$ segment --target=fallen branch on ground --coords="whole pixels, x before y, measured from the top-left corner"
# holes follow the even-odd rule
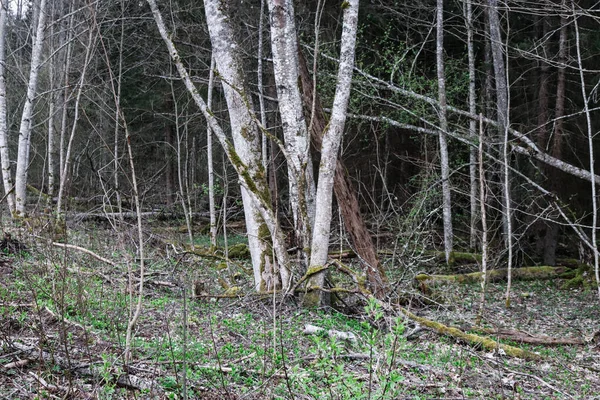
[[[41,350],[37,345],[25,345],[12,338],[7,341],[0,341],[0,345],[9,348],[20,351],[23,358],[32,361],[41,361],[58,367],[66,372],[82,377],[90,378],[95,381],[100,382],[105,381],[106,371],[101,371],[101,369],[93,364],[74,364],[74,360],[69,360],[55,353],[51,353]],[[158,394],[162,394],[163,390],[157,382],[130,374],[123,374],[111,373],[111,378],[116,386],[132,390],[146,390],[152,393]],[[4,370],[17,367],[14,362],[3,366]]]

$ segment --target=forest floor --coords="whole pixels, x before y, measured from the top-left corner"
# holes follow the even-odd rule
[[[539,362],[506,357],[502,352],[481,350],[415,325],[400,313],[394,315],[355,295],[335,300],[336,310],[303,310],[297,298],[261,297],[252,292],[252,277],[244,260],[225,261],[175,250],[171,244],[179,233],[158,227],[146,243],[149,248],[142,313],[134,331],[132,361],[124,365],[125,332],[132,306],[128,270],[140,271],[135,255],[123,250],[134,245],[134,235],[117,235],[105,229],[88,227],[69,233],[69,243],[91,250],[115,264],[106,263],[82,251],[53,245],[50,240],[21,233],[18,237],[28,248],[17,255],[4,255],[0,265],[0,399],[183,399],[365,399],[600,399],[600,343],[593,336],[600,327],[600,309],[596,291],[580,289],[561,290],[558,280],[513,283],[513,307],[504,308],[505,283],[488,285],[483,326],[520,330],[533,335],[584,338],[584,345],[546,346],[506,342],[541,355]],[[452,284],[439,287],[434,301],[424,301],[411,282],[414,272],[389,269],[398,291],[409,302],[405,306],[418,315],[453,326],[468,328],[474,324],[481,286]],[[335,338],[335,333],[303,334],[306,324],[345,333],[346,338]],[[200,296],[191,297],[192,282],[200,283]],[[344,277],[333,277],[336,285],[345,285]],[[230,236],[230,242],[244,242],[240,236]],[[230,298],[215,297],[226,293],[237,295]]]

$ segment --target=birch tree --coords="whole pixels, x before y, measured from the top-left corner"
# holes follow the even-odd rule
[[[7,100],[5,71],[6,47],[6,42],[7,9],[7,1],[3,0],[0,5],[0,155],[2,175],[3,186],[10,212],[13,213],[15,209],[15,198],[13,190],[13,184],[8,144]]]
[[[333,187],[336,162],[347,115],[347,106],[349,101],[354,65],[356,39],[358,19],[359,0],[351,0],[344,2],[342,35],[336,87],[329,125],[323,133],[316,199],[315,221],[312,239],[312,249],[309,270],[324,266],[327,261],[331,226]],[[327,301],[326,293],[320,289],[324,288],[325,278],[325,272],[320,272],[312,276],[310,283],[312,291],[305,296],[304,303],[309,306],[317,306]]]
[[[239,177],[254,275],[256,290],[271,290],[280,287],[287,291],[291,281],[291,277],[284,236],[271,205],[271,199],[261,161],[259,133],[256,117],[252,114],[251,100],[247,94],[239,57],[239,47],[236,43],[226,12],[227,5],[217,0],[205,0],[205,9],[214,55],[228,106],[233,140],[233,144],[228,138],[192,81],[169,35],[155,0],[147,0],[160,33],[187,89],[205,117],[212,131],[219,141]]]
[[[299,69],[293,0],[268,0],[271,26],[271,39],[273,58],[274,73],[285,142],[288,157],[287,161],[290,203],[297,237],[302,238],[303,243],[302,248],[307,248],[311,238],[310,234],[314,219],[314,206],[315,188],[312,173],[312,163],[310,155],[310,139],[303,112],[301,93],[299,89]]]
[[[449,178],[450,175],[449,166],[447,136],[448,124],[447,122],[446,109],[447,102],[446,97],[444,61],[444,44],[443,0],[437,0],[436,19],[436,58],[438,85],[438,97],[439,107],[438,111],[439,119],[440,131],[438,136],[439,140],[440,162],[442,185],[442,204],[444,235],[444,247],[446,262],[450,261],[452,250],[453,252],[453,236],[451,206],[451,198]]]
[[[20,216],[24,216],[26,211],[27,185],[27,180],[31,142],[31,134],[33,123],[33,114],[34,102],[36,97],[38,78],[42,63],[42,51],[45,33],[46,9],[46,0],[41,0],[39,4],[39,10],[35,33],[33,40],[30,70],[25,101],[22,112],[19,133],[16,173],[15,178],[15,206],[16,214]]]

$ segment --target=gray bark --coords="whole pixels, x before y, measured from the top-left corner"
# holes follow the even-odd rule
[[[467,35],[468,69],[469,71],[469,113],[476,114],[476,82],[475,59],[473,37],[473,19],[472,0],[467,0],[465,6],[465,12]],[[477,204],[477,151],[473,146],[469,150],[469,166],[470,188],[470,229],[469,242],[470,248],[474,250],[477,246],[477,227],[476,229],[478,215]],[[474,143],[477,134],[477,121],[473,119],[469,119],[469,136]]]
[[[348,0],[344,12],[339,65],[335,95],[329,124],[323,135],[316,199],[316,211],[312,242],[312,250],[310,264],[311,268],[322,266],[327,262],[332,213],[332,207],[333,187],[336,162],[347,115],[347,107],[349,99],[354,65],[356,37],[358,22],[358,16],[359,0]],[[313,292],[305,297],[305,303],[310,306],[315,306],[327,301],[327,297],[324,291]],[[325,273],[320,273],[313,276],[310,281],[310,285],[315,289],[322,288],[325,282]]]
[[[297,237],[302,239],[301,248],[308,249],[311,238],[311,231],[314,221],[314,208],[315,188],[312,171],[313,169],[310,154],[310,140],[303,112],[302,100],[299,88],[299,66],[298,62],[296,32],[294,17],[294,6],[292,0],[268,0],[271,26],[271,38],[273,57],[274,73],[279,103],[279,109],[283,127],[287,160],[290,203]]]
[[[443,24],[443,0],[437,0],[436,27],[436,60],[438,84],[438,112],[440,127],[440,132],[438,136],[440,149],[440,164],[442,184],[442,205],[443,217],[444,239],[444,248],[446,259],[446,263],[450,261],[451,254],[453,250],[453,237],[451,205],[451,195],[449,178],[450,176],[447,137],[448,126],[446,112],[447,105],[445,84],[444,51],[443,45],[444,39]]]

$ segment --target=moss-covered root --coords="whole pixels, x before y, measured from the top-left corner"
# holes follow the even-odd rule
[[[440,334],[449,336],[475,346],[478,346],[490,351],[495,350],[502,350],[506,356],[524,359],[527,360],[539,360],[542,358],[540,355],[512,346],[499,343],[492,338],[479,336],[474,334],[466,333],[456,328],[447,326],[443,324],[420,317],[401,307],[400,308],[401,312],[405,314],[409,318],[414,321],[435,331]]]

